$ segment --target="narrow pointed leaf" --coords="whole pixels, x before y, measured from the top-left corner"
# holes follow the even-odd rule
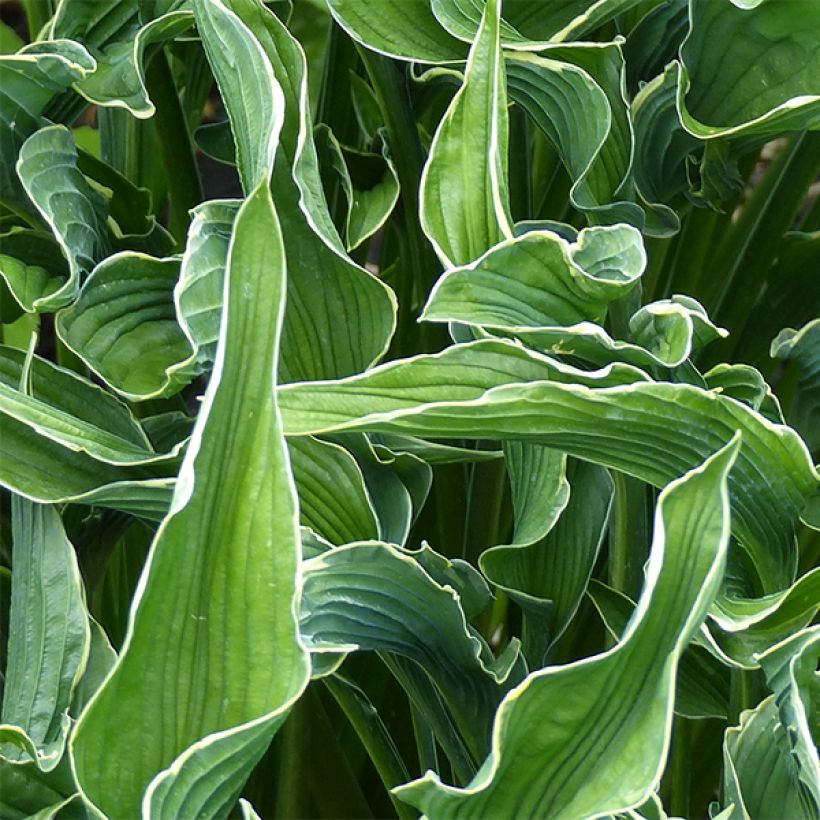
[[[492,755],[465,790],[446,786],[433,773],[396,790],[399,797],[430,815],[454,817],[482,817],[504,812],[522,816],[578,817],[621,811],[641,804],[651,793],[664,765],[672,717],[672,686],[679,657],[693,631],[699,626],[719,585],[729,537],[728,474],[738,450],[737,438],[704,463],[667,487],[661,495],[657,510],[657,523],[645,585],[639,606],[623,639],[609,652],[564,666],[550,667],[532,674],[505,698],[495,718]]]
[[[227,303],[217,361],[174,496],[172,509],[155,538],[137,594],[125,645],[112,675],[81,716],[72,744],[73,766],[86,798],[108,814],[136,815],[150,782],[149,805],[179,807],[189,800],[199,816],[220,816],[232,805],[255,760],[261,755],[291,702],[308,682],[309,666],[295,627],[294,603],[299,561],[299,539],[296,501],[274,396],[278,341],[285,286],[281,236],[265,180],[242,207],[235,226],[226,285]],[[274,337],[249,360],[241,341],[246,335],[261,336],[274,320]],[[195,796],[201,767],[213,767],[208,796]],[[122,748],[121,766],[110,767],[113,744]],[[151,816],[175,816],[175,808],[156,808]],[[188,578],[187,594],[179,594],[178,579]],[[121,729],[113,738],[108,729],[113,718]],[[239,593],[244,597],[242,607],[229,606]],[[146,725],[146,709],[158,718]]]
[[[507,158],[508,124],[504,60],[499,41],[499,0],[489,0],[467,62],[463,85],[454,97],[435,134],[421,182],[421,224],[443,263],[448,266],[463,265],[475,259],[501,240],[512,236],[507,187]]]

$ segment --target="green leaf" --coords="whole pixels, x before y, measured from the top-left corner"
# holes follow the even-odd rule
[[[705,639],[698,634],[681,655],[676,684],[674,709],[677,715],[695,719],[710,718],[727,719],[729,710],[730,690],[730,671],[721,659],[717,658]],[[592,578],[587,589],[587,593],[608,631],[616,641],[622,637],[635,608],[635,602],[625,595]]]
[[[758,666],[757,656],[794,633],[811,623],[820,608],[820,568],[816,568],[801,577],[785,591],[753,599],[741,599],[728,594],[720,597],[711,616],[710,630],[722,652],[734,662],[747,668],[754,668]]]
[[[512,237],[507,185],[507,152],[508,130],[507,102],[504,60],[499,41],[499,1],[489,0],[468,59],[462,86],[453,99],[437,129],[422,176],[420,193],[421,225],[443,263],[448,266],[467,264],[504,239]]]
[[[536,0],[515,0],[507,3],[504,9],[506,21],[502,30],[505,35],[504,42],[505,47],[534,49],[547,45],[544,41],[559,42],[578,39],[634,6],[639,0],[558,0],[553,0],[546,6]],[[472,40],[478,25],[483,4],[482,0],[431,0],[435,15],[446,29],[461,39]]]
[[[588,461],[611,467],[660,487],[695,464],[741,429],[744,442],[730,485],[734,515],[733,530],[752,560],[764,592],[778,592],[792,585],[797,564],[793,528],[820,480],[802,440],[789,428],[773,424],[735,400],[688,385],[640,381],[615,387],[593,387],[628,371],[620,368],[592,373],[559,368],[549,360],[494,342],[455,346],[439,356],[422,356],[381,366],[364,375],[341,381],[284,386],[279,395],[287,435],[302,435],[347,430],[455,438],[519,439],[539,442]],[[538,361],[553,373],[533,377],[511,368]],[[544,379],[573,381],[566,385]]]
[[[81,44],[64,40],[35,43],[23,48],[18,54],[0,56],[0,190],[3,203],[27,212],[31,207],[14,169],[23,142],[40,127],[43,112],[52,98],[95,69],[96,62]]]
[[[383,142],[381,155],[355,150],[341,145],[327,126],[319,124],[313,133],[315,137],[324,141],[333,171],[339,181],[347,203],[344,229],[345,245],[348,252],[355,249],[382,227],[395,207],[399,194],[399,186],[395,168]]]
[[[759,660],[765,674],[769,687],[775,696],[781,722],[786,729],[801,784],[811,798],[815,812],[820,811],[820,758],[818,754],[818,695],[820,691],[820,677],[817,670],[817,665],[820,658],[820,626],[816,626],[797,632],[760,656]]]
[[[356,0],[327,0],[329,9],[337,23],[356,41],[375,51],[402,59],[425,62],[457,62],[465,59],[466,48],[441,27],[430,9],[430,0],[382,0],[377,4],[363,5]]]
[[[45,771],[53,770],[62,756],[69,727],[68,714],[73,695],[88,660],[90,636],[83,586],[74,549],[67,537],[55,507],[39,505],[15,495],[12,499],[13,565],[8,655],[2,711],[2,723],[22,730],[36,750],[35,762]],[[0,744],[0,754],[8,759],[22,762],[27,759],[7,744]]]
[[[672,687],[680,654],[703,618],[719,585],[729,539],[729,502],[727,476],[738,452],[738,436],[705,462],[665,488],[657,505],[655,535],[640,602],[624,638],[608,652],[564,666],[550,667],[532,674],[505,698],[495,718],[492,753],[466,790],[446,786],[432,773],[396,790],[397,796],[428,814],[451,817],[490,816],[500,813],[522,816],[578,817],[621,811],[642,803],[652,792],[665,764],[673,707]]]
[[[361,540],[378,539],[380,534],[378,520],[361,471],[352,455],[341,446],[311,438],[291,439],[289,446],[292,470],[299,496],[301,523],[332,543],[337,545]]]
[[[93,406],[85,409],[82,416],[77,416],[61,407],[25,393],[8,385],[5,381],[0,381],[0,415],[14,426],[18,423],[27,426],[34,435],[57,443],[66,449],[84,453],[101,462],[114,465],[137,465],[166,460],[173,457],[176,453],[157,454],[135,422],[129,431],[130,435],[122,435],[121,430],[111,430],[107,424],[107,419],[97,414]],[[84,394],[86,398],[99,394],[101,390],[79,378],[70,383],[76,394]],[[129,417],[128,411],[122,405],[119,409],[117,423]]]
[[[603,322],[609,303],[623,296],[632,289],[644,270],[646,259],[640,232],[628,226],[584,228],[572,244],[551,231],[532,231],[497,244],[469,265],[449,269],[438,279],[420,318],[430,321],[449,322],[453,321],[495,328],[534,328],[571,325],[585,321]]]
[[[734,803],[744,818],[785,817],[810,817],[816,813],[800,782],[796,762],[791,754],[786,729],[781,722],[774,695],[760,703],[755,709],[741,713],[740,726],[729,728],[725,733],[723,751],[724,774],[723,805]]]
[[[0,274],[8,286],[11,295],[24,311],[34,313],[42,306],[48,307],[50,296],[57,291],[69,277],[68,265],[59,245],[51,234],[40,231],[16,229],[0,236]]]
[[[260,133],[273,133],[270,81],[261,81],[257,65],[264,65],[264,76],[276,78],[285,92],[285,119],[274,167],[273,185],[289,263],[288,294],[282,343],[281,381],[336,377],[361,372],[385,353],[394,329],[396,304],[394,295],[386,285],[349,259],[333,226],[321,188],[307,100],[307,76],[304,52],[276,16],[255,0],[197,0],[198,25],[226,103],[236,143],[239,172],[246,190],[266,161],[264,153],[257,157]]]
[[[820,75],[820,45],[812,33],[820,26],[820,7],[797,0],[768,0],[743,7],[739,2],[695,0],[690,5],[690,31],[680,51],[682,66],[678,97],[681,120],[688,131],[702,139],[728,135],[771,135],[788,130],[820,129],[820,95],[817,88]]]
[[[210,817],[225,813],[290,706],[307,683],[310,665],[297,633],[294,611],[300,550],[296,499],[274,394],[279,331],[285,291],[283,246],[266,179],[241,208],[235,225],[226,280],[226,305],[216,363],[174,495],[171,511],[154,540],[135,601],[126,642],[113,673],[80,717],[71,747],[74,770],[87,800],[109,814],[138,814],[143,794],[152,816],[180,816],[178,812]],[[249,336],[260,338],[274,329],[250,360],[242,340]],[[209,770],[206,794],[197,783],[203,767]],[[189,594],[179,595],[178,578],[187,578]],[[120,729],[113,737],[109,730],[113,719]],[[146,724],[146,709],[157,718]],[[110,767],[112,753],[122,764]]]
[[[180,266],[178,258],[158,259],[142,254],[127,252],[108,257],[95,268],[84,285],[77,301],[58,315],[57,326],[60,338],[96,373],[126,398],[133,400],[173,393],[190,380],[191,375],[174,378],[178,365],[192,358],[191,346],[177,322],[172,296],[179,277]]]
[[[428,464],[415,455],[408,453],[395,453],[380,445],[373,445],[366,436],[348,435],[339,437],[339,442],[350,451],[361,469],[368,492],[378,519],[379,539],[391,543],[404,545],[409,534],[411,525],[424,505],[432,483],[432,471]]]
[[[59,289],[32,302],[36,310],[55,309],[71,302],[76,298],[82,276],[91,271],[95,263],[107,255],[110,245],[108,229],[106,224],[107,210],[104,197],[92,188],[77,166],[78,155],[71,132],[63,126],[57,125],[41,129],[28,138],[20,150],[17,171],[26,192],[52,231],[68,263],[69,276]]]
[[[484,642],[469,630],[457,595],[450,586],[440,586],[409,554],[387,544],[361,543],[338,548],[305,562],[300,628],[304,640],[312,652],[347,652],[359,650],[390,652],[415,660],[430,676],[444,699],[460,734],[473,755],[481,757],[488,749],[492,716],[501,697],[516,681],[509,678],[510,668],[497,668]]]
[[[771,356],[777,359],[795,361],[800,368],[800,378],[797,388],[797,395],[792,405],[789,415],[789,421],[803,436],[808,445],[813,451],[820,448],[820,318],[808,323],[798,330],[787,328],[780,332],[771,345]]]
[[[570,200],[574,207],[587,213],[590,222],[610,224],[623,221],[643,227],[645,217],[639,206],[618,199],[630,199],[627,184],[632,162],[633,137],[624,94],[624,61],[619,43],[607,43],[549,49],[548,58],[529,54],[516,55],[507,59],[507,74],[510,96],[521,105],[557,152],[572,181]],[[580,108],[589,114],[582,118],[576,116]]]
[[[76,86],[77,90],[87,99],[96,105],[126,108],[133,116],[143,119],[154,115],[155,107],[149,97],[145,82],[144,66],[147,50],[186,33],[193,25],[193,13],[189,10],[178,10],[164,15],[134,30],[122,34],[100,54],[96,70]],[[129,4],[117,3],[112,7],[116,11]]]
[[[513,545],[495,547],[483,553],[480,559],[481,568],[491,582],[503,588],[522,609],[524,619],[523,632],[524,650],[532,669],[540,668],[550,650],[566,629],[580,605],[605,534],[614,490],[613,482],[606,470],[588,463],[572,461],[568,480],[562,476],[562,488],[551,497],[552,509],[546,508],[543,502],[533,510],[546,524],[547,533],[534,532],[528,537],[522,537],[517,517]],[[518,468],[524,474],[513,484],[514,502],[516,485],[533,478],[525,460]],[[536,447],[511,441],[505,448],[509,454],[511,448]],[[553,462],[560,454],[551,450]],[[564,500],[555,514],[557,503]]]

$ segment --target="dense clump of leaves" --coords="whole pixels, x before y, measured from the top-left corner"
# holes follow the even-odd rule
[[[634,817],[819,817],[820,498],[820,400],[820,4],[796,0],[382,0],[25,0],[0,28],[0,570],[3,694],[0,734],[0,813],[4,817],[330,817],[533,818]]]

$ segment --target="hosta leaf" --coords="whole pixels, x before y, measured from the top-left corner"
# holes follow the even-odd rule
[[[504,239],[512,237],[507,188],[507,158],[508,124],[505,70],[499,39],[499,0],[489,0],[477,35],[468,59],[462,86],[453,99],[437,129],[422,176],[420,193],[422,226],[443,263],[448,266],[463,265],[470,262]]]
[[[498,328],[530,328],[571,325],[586,321],[603,322],[609,303],[625,295],[636,283],[644,270],[646,258],[639,232],[628,226],[585,228],[571,244],[551,231],[532,231],[494,246],[469,265],[449,269],[438,280],[431,293],[421,318],[430,321],[452,321]]]
[[[724,719],[728,717],[730,694],[730,672],[723,660],[717,658],[699,634],[686,648],[681,656],[677,675],[674,707],[676,714],[695,719],[714,717]],[[635,609],[635,602],[625,595],[592,578],[587,589],[587,593],[607,629],[615,640],[619,640],[623,634]]]
[[[373,446],[366,436],[348,435],[339,437],[339,442],[350,451],[361,469],[368,492],[378,519],[379,539],[391,543],[404,545],[413,522],[423,506],[432,483],[432,471],[428,464],[417,456],[407,453],[395,453],[380,445]]]
[[[820,691],[820,678],[817,667],[820,656],[820,626],[814,626],[794,634],[758,658],[764,671],[770,689],[775,695],[781,722],[786,729],[800,780],[813,801],[815,811],[820,811],[820,758],[818,754],[818,707],[818,695]]]
[[[177,322],[172,295],[179,276],[180,266],[178,258],[158,259],[142,254],[127,252],[108,257],[96,267],[84,285],[77,301],[59,314],[57,327],[61,338],[98,374],[127,398],[132,400],[176,391],[187,379],[173,380],[168,374],[174,366],[192,357],[191,347]]]
[[[505,22],[502,29],[505,46],[511,48],[536,48],[547,43],[538,42],[549,40],[555,42],[578,39],[586,33],[593,30],[637,4],[638,0],[600,0],[596,2],[588,0],[553,0],[546,6],[535,0],[513,0],[504,7]],[[479,23],[484,0],[432,0],[431,4],[435,15],[446,29],[461,39],[472,40]]]
[[[370,438],[375,442],[382,444],[392,452],[398,454],[405,453],[417,456],[431,465],[440,464],[468,463],[494,460],[503,456],[502,450],[480,450],[428,441],[410,436],[384,435],[377,435]]]
[[[59,246],[52,235],[39,231],[18,229],[0,236],[0,275],[5,281],[11,294],[23,310],[30,313],[37,312],[42,305],[48,306],[50,296],[60,289],[69,276],[68,266]]]
[[[637,205],[618,201],[631,167],[632,157],[632,129],[623,95],[623,57],[618,43],[550,49],[545,57],[528,54],[517,55],[507,60],[507,76],[510,96],[524,108],[555,149],[573,182],[569,198],[575,207],[590,214],[590,221],[611,223],[622,221],[643,226],[643,213]],[[587,117],[578,118],[576,113],[580,107],[590,113]]]
[[[352,455],[341,446],[311,438],[290,440],[289,449],[294,480],[299,494],[301,523],[336,545],[361,540],[377,539],[379,535],[379,524],[360,469]]]
[[[797,764],[791,753],[786,729],[781,722],[775,698],[771,696],[760,703],[755,709],[741,713],[740,726],[729,728],[725,734],[723,752],[724,772],[723,805],[733,803],[743,818],[783,817],[812,817],[816,812],[799,779]]]
[[[727,476],[739,449],[737,437],[699,467],[669,485],[660,496],[646,583],[637,610],[624,637],[611,651],[564,666],[550,667],[532,674],[501,703],[493,729],[493,752],[466,790],[446,786],[432,773],[395,791],[400,798],[431,815],[482,817],[501,813],[522,816],[578,817],[624,810],[641,804],[651,793],[665,763],[673,707],[672,688],[680,653],[704,617],[719,584],[729,538],[729,505]]]
[[[680,74],[680,65],[673,61],[664,70],[662,74],[645,84],[632,100],[631,113],[634,125],[635,143],[634,177],[636,188],[644,200],[649,203],[663,203],[687,188],[686,160],[688,156],[698,147],[698,140],[682,128],[676,105]],[[658,206],[674,231],[679,228],[680,222],[676,212],[662,206]]]
[[[0,758],[0,810],[3,816],[13,820],[25,820],[34,816],[38,812],[63,802],[69,786],[68,779],[53,772],[43,773],[35,763],[12,763]]]
[[[2,711],[2,723],[23,731],[35,750],[35,762],[45,771],[53,770],[61,758],[69,726],[68,712],[74,692],[88,660],[90,635],[82,582],[74,549],[67,538],[58,513],[54,507],[35,504],[14,494],[12,501],[13,547],[13,567],[8,654]],[[0,755],[13,760],[26,761],[11,745],[0,743]]]
[[[345,246],[348,251],[355,249],[382,227],[398,201],[399,185],[394,165],[384,145],[380,155],[354,150],[341,145],[327,126],[321,125],[314,130],[315,139],[324,144],[329,157],[329,163],[339,182],[347,203],[344,227]]]
[[[193,26],[193,15],[190,10],[179,10],[162,16],[116,40],[103,50],[98,59],[97,69],[77,85],[77,90],[92,103],[103,106],[124,107],[133,115],[139,118],[147,118],[153,116],[155,108],[148,95],[145,83],[144,64],[147,49],[172,39],[188,31]],[[117,3],[112,8],[116,10],[129,4]],[[99,2],[91,4],[99,7]]]
[[[583,459],[611,467],[660,487],[699,461],[739,430],[743,432],[743,447],[730,482],[733,510],[733,531],[748,552],[765,592],[781,591],[793,583],[796,566],[794,531],[798,517],[820,481],[803,442],[790,428],[772,424],[741,403],[689,385],[641,382],[603,389],[592,387],[601,376],[577,371],[572,385],[543,380],[521,385],[522,374],[510,371],[524,351],[501,356],[498,369],[491,371],[481,351],[495,350],[478,343],[456,346],[442,356],[424,356],[379,367],[365,375],[341,381],[284,386],[279,392],[286,434],[299,435],[348,430],[435,436],[439,438],[467,437],[537,441]],[[556,368],[548,378],[569,379]],[[613,370],[600,371],[604,379],[612,379]]]
[[[259,80],[258,65],[263,63],[265,75],[277,78],[285,92],[285,120],[274,167],[273,186],[289,262],[288,295],[282,344],[281,381],[335,377],[363,371],[385,352],[394,327],[395,298],[389,288],[347,257],[329,216],[320,181],[308,109],[305,57],[301,47],[277,18],[256,0],[197,0],[198,26],[226,101],[236,143],[239,172],[246,190],[264,163],[264,157],[254,157],[252,151],[258,151],[260,127],[266,133],[270,126],[260,116],[273,105],[268,81]],[[222,49],[230,49],[230,57],[219,58]],[[247,79],[240,80],[241,72],[247,72]],[[239,73],[230,67],[236,61]]]
[[[750,600],[724,595],[719,598],[712,613],[711,633],[722,651],[737,664],[750,668],[758,666],[756,655],[762,653],[810,623],[820,609],[820,568],[816,568],[800,578],[786,591]]]
[[[75,773],[88,800],[110,815],[138,815],[144,791],[151,816],[178,816],[186,805],[197,817],[224,815],[288,709],[308,680],[310,663],[297,635],[294,608],[300,551],[296,500],[274,395],[278,340],[285,289],[283,244],[265,179],[240,210],[235,226],[226,284],[226,302],[216,363],[174,495],[171,511],[154,540],[136,598],[125,645],[112,675],[81,716],[71,745]],[[270,339],[249,358],[242,340],[249,337]],[[208,769],[208,792],[203,794],[200,776]],[[119,748],[121,765],[107,765]],[[179,578],[187,579],[187,592],[180,595]],[[120,729],[113,737],[109,730],[113,719]],[[158,718],[146,724],[146,710]]]
[[[55,502],[79,497],[108,485],[148,476],[143,469],[125,469],[114,464],[137,464],[170,459],[180,445],[166,453],[156,453],[141,428],[127,409],[114,397],[73,373],[35,356],[31,365],[29,395],[18,390],[25,361],[25,352],[7,347],[0,347],[0,386],[5,410],[0,413],[0,447],[4,456],[0,460],[0,483],[33,500]],[[130,503],[125,485],[118,492],[110,486],[109,490],[125,504]],[[167,488],[162,491],[163,503],[167,505]]]
[[[395,653],[418,662],[434,681],[472,754],[481,757],[488,748],[491,720],[497,703],[515,681],[508,679],[509,670],[495,669],[489,651],[480,639],[469,631],[458,597],[451,588],[437,584],[409,554],[388,545],[379,543],[360,543],[330,551],[303,563],[304,581],[300,621],[301,634],[312,652],[330,652],[372,650]]]
[[[612,480],[606,470],[588,463],[573,461],[570,466],[569,483],[564,482],[568,498],[549,532],[530,542],[520,538],[517,526],[513,539],[521,545],[495,547],[483,553],[479,562],[483,571],[492,582],[508,591],[512,599],[521,606],[524,618],[523,635],[524,650],[533,668],[541,668],[548,652],[565,630],[575,613],[582,599],[605,534],[614,489]],[[516,442],[507,444],[506,448],[526,446]]]
[[[79,289],[81,275],[90,272],[95,263],[107,254],[110,244],[106,223],[107,209],[103,197],[92,188],[77,167],[78,155],[71,132],[63,126],[57,125],[41,129],[28,138],[20,150],[17,171],[26,192],[52,230],[68,262],[69,276],[59,289],[33,303],[41,310],[60,307],[74,300]]]
[[[775,423],[785,423],[779,403],[771,388],[757,369],[743,364],[730,364],[722,363],[703,374],[703,379],[709,390],[717,390],[750,406]]]
[[[32,210],[15,170],[15,163],[24,141],[40,127],[43,111],[53,97],[92,71],[96,65],[95,60],[80,44],[64,40],[29,45],[16,54],[0,56],[0,190],[3,203],[25,211]]]
[[[328,5],[335,20],[353,39],[373,50],[402,59],[426,62],[452,62],[465,60],[467,48],[443,28],[432,13],[429,0],[383,0],[377,4],[365,6],[355,0],[328,0]]]
[[[690,132],[702,138],[736,134],[774,134],[789,130],[817,129],[820,125],[820,45],[813,33],[820,25],[820,7],[800,0],[764,1],[743,6],[730,0],[694,0],[690,7],[690,30],[680,52],[683,68],[678,98],[682,122]]]
[[[789,419],[793,426],[800,431],[812,451],[820,447],[820,318],[808,323],[798,330],[787,328],[780,332],[771,344],[771,354],[773,358],[795,361],[800,368],[800,379],[797,388],[798,392],[789,415]]]
[[[174,812],[173,806],[195,805],[197,816],[218,816],[239,788],[308,677],[307,658],[296,634],[293,610],[299,547],[295,497],[273,392],[284,291],[284,257],[273,205],[264,182],[244,204],[236,221],[226,286],[226,310],[217,360],[175,493],[172,508],[152,546],[123,651],[111,677],[80,718],[72,748],[75,770],[88,800],[109,813],[137,813],[144,791],[155,776],[147,799],[157,813]],[[123,721],[123,713],[144,714],[146,707],[166,719],[155,724],[154,741],[146,743],[142,720]],[[142,738],[137,744],[127,730],[116,732],[121,765],[109,768],[112,725],[130,725]],[[273,340],[249,361],[241,341],[248,334]],[[202,796],[195,785],[203,769],[211,779],[209,794]],[[187,594],[179,594],[180,560],[186,562]],[[164,665],[157,641],[176,659],[173,669]],[[228,607],[239,588],[244,596],[243,607]],[[198,544],[194,557],[184,555],[179,545]],[[236,406],[257,408],[250,415],[236,416]],[[246,670],[238,679],[225,674],[227,667]],[[214,689],[204,668],[222,684]],[[211,578],[222,578],[222,585],[213,587]],[[157,633],[156,624],[174,625]]]

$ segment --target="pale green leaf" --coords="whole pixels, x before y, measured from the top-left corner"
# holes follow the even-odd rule
[[[379,367],[362,376],[340,381],[286,386],[279,390],[286,434],[299,435],[348,430],[455,438],[519,439],[539,442],[583,459],[611,467],[660,487],[694,465],[740,430],[744,444],[730,482],[733,510],[733,531],[748,552],[765,592],[783,591],[793,583],[796,566],[794,531],[799,516],[820,480],[802,440],[790,428],[773,424],[735,400],[688,385],[639,381],[621,386],[595,388],[594,384],[613,384],[613,373],[625,374],[621,368],[589,373],[551,364],[552,374],[533,378],[518,368],[526,361],[532,368],[537,360],[515,347],[491,347],[482,342],[457,346],[438,356],[424,356]]]
[[[499,0],[490,0],[469,56],[462,86],[453,99],[437,129],[422,175],[420,194],[420,217],[422,226],[443,263],[448,266],[467,264],[504,239],[513,237],[508,199],[507,164],[508,120],[504,60],[499,41]]]
[[[63,126],[57,125],[43,128],[28,138],[21,148],[17,165],[17,172],[26,192],[52,231],[68,263],[69,276],[59,289],[33,301],[33,307],[38,310],[60,307],[74,300],[79,289],[81,277],[92,270],[95,263],[104,257],[110,249],[110,239],[106,223],[107,209],[103,196],[93,189],[77,167],[78,155],[71,132]]]
[[[35,761],[45,772],[53,769],[61,758],[68,731],[68,714],[74,691],[88,661],[90,636],[83,586],[74,549],[67,538],[58,513],[54,507],[36,504],[16,495],[12,497],[13,565],[8,655],[2,711],[2,723],[24,731],[35,750]],[[0,755],[13,760],[26,760],[7,744],[0,744]]]
[[[738,451],[739,436],[694,470],[669,485],[660,496],[656,514],[656,526],[643,594],[623,639],[608,652],[564,666],[550,667],[532,674],[503,700],[494,723],[492,752],[477,775],[465,790],[446,786],[432,773],[395,791],[400,798],[433,816],[484,817],[498,814],[573,818],[621,811],[640,805],[651,793],[663,769],[668,745],[673,708],[672,688],[680,653],[704,617],[719,584],[729,539],[729,503],[727,477]]]
[[[278,341],[285,290],[283,246],[266,179],[241,208],[235,224],[226,280],[226,305],[216,363],[174,494],[172,506],[153,543],[137,593],[125,645],[112,674],[81,716],[71,746],[73,767],[86,798],[106,813],[138,815],[144,792],[152,816],[179,816],[180,806],[192,806],[195,816],[221,816],[235,802],[239,789],[309,675],[309,661],[297,634],[294,610],[300,550],[296,499],[274,394]],[[259,339],[271,329],[275,331],[250,360],[242,341],[248,334]],[[207,795],[198,785],[203,768],[210,769]],[[178,595],[178,578],[188,578],[190,595]],[[113,753],[121,762],[116,768],[108,765]],[[109,731],[112,719],[120,728],[114,736]],[[146,709],[157,719],[145,723]]]

